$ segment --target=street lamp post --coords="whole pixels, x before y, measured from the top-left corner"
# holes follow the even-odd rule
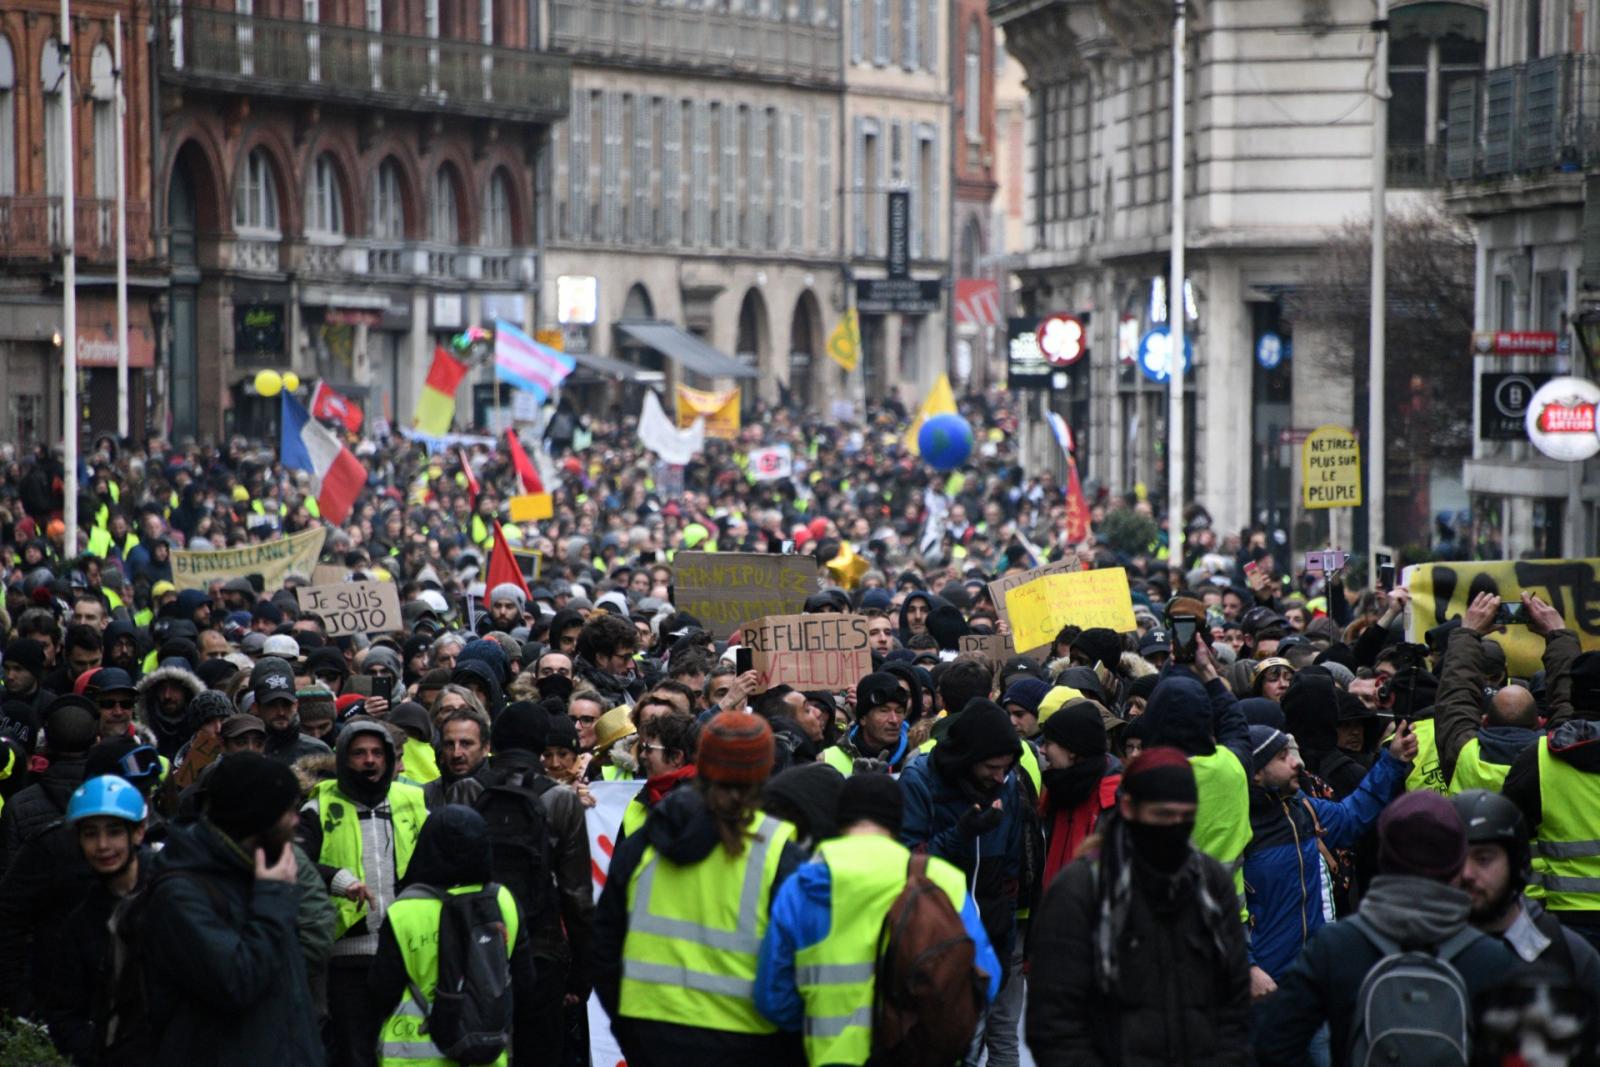
[[[1186,297],[1185,282],[1185,197],[1186,23],[1186,0],[1174,0],[1172,55],[1171,202],[1170,273],[1167,302],[1170,347],[1168,361],[1168,493],[1167,512],[1169,567],[1184,568],[1184,487],[1187,460],[1184,409],[1185,375],[1184,370]]]

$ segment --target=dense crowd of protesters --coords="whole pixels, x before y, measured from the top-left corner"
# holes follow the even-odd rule
[[[256,572],[180,589],[171,553],[253,546],[321,525],[312,484],[260,443],[95,442],[81,470],[76,555],[64,557],[63,469],[47,450],[0,466],[0,572],[5,578],[0,739],[0,1010],[12,1016],[0,1041],[39,1035],[76,1065],[589,1063],[588,999],[596,996],[630,1065],[1018,1063],[1023,1041],[1039,1065],[1405,1062],[1594,1062],[1600,1042],[1600,664],[1553,606],[1525,593],[1520,623],[1545,641],[1541,672],[1508,678],[1498,590],[1482,587],[1463,616],[1409,644],[1406,589],[1352,590],[1337,575],[1295,574],[1266,530],[1217,531],[1202,508],[1184,514],[1185,554],[1169,559],[1165,521],[1139,498],[1090,493],[1091,536],[1071,540],[1065,487],[1020,463],[1014,413],[981,397],[963,401],[977,444],[960,470],[938,474],[904,448],[908,412],[891,400],[852,423],[763,409],[736,442],[714,440],[685,468],[659,464],[634,431],[560,406],[542,445],[553,516],[513,525],[506,505],[523,485],[501,443],[351,439],[370,479],[349,521],[328,531],[320,562],[345,578],[395,583],[403,625],[391,632],[337,636],[296,597],[308,573],[269,586]],[[865,616],[874,669],[840,692],[768,687],[707,624],[674,606],[674,556],[683,550],[812,554],[824,576],[803,610]],[[993,658],[961,650],[964,636],[1011,632],[990,580],[1058,560],[1127,571],[1136,629],[1064,628],[1048,646]],[[944,949],[916,980],[949,996],[931,1013],[893,956],[937,931]],[[637,790],[602,856],[586,825],[600,789]],[[530,563],[525,581],[487,583],[497,530]],[[748,469],[750,448],[791,444],[793,476],[763,481]]]

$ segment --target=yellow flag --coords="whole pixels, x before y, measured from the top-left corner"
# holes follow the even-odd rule
[[[859,363],[860,347],[860,337],[857,311],[853,308],[845,311],[828,340],[827,349],[828,356],[847,373],[854,371]]]
[[[911,454],[920,456],[920,447],[918,443],[918,435],[922,426],[927,419],[936,415],[957,413],[957,408],[950,383],[946,374],[941,374],[918,410],[904,437],[904,446]]]

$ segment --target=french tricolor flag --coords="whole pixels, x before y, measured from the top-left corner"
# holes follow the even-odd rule
[[[495,320],[495,374],[498,381],[533,394],[542,405],[564,378],[574,370],[575,362],[569,357],[541,344],[512,324],[501,320]]]
[[[332,432],[312,418],[304,407],[285,389],[282,393],[280,459],[285,467],[310,472],[322,517],[337,525],[346,521],[367,479],[367,470],[350,450],[344,446]]]

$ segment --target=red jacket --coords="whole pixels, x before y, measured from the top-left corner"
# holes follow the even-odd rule
[[[1044,791],[1040,801],[1041,810],[1046,822],[1047,848],[1042,885],[1047,888],[1058,873],[1072,862],[1083,843],[1095,830],[1101,813],[1115,805],[1122,774],[1108,774],[1101,778],[1098,792],[1071,809],[1051,813],[1048,790]]]

